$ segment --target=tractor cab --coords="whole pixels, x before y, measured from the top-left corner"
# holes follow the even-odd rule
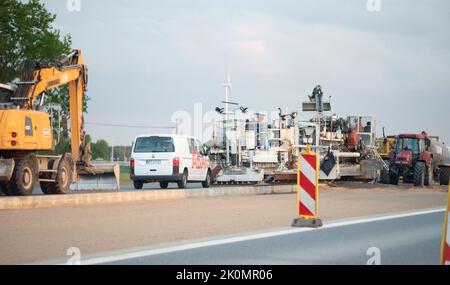
[[[394,150],[395,156],[395,160],[397,164],[405,165],[411,167],[414,160],[419,160],[421,154],[425,148],[425,138],[420,138],[416,136],[412,137],[404,136],[399,136],[397,139]]]
[[[389,156],[390,160],[390,180],[392,184],[398,184],[399,177],[403,177],[403,181],[407,183],[412,180],[416,186],[430,185],[433,173],[432,174],[431,163],[432,157],[431,152],[428,151],[431,143],[430,139],[428,138],[426,134],[405,134],[397,136],[395,146]]]

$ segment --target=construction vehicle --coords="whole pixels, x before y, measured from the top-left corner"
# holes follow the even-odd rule
[[[435,136],[428,136],[424,131],[420,134],[401,134],[396,137],[395,147],[390,153],[389,179],[391,184],[397,185],[401,176],[404,183],[412,183],[416,186],[431,186],[434,180],[440,179],[441,184],[448,184],[448,177],[445,183],[445,176],[448,176],[448,166],[446,162],[448,154],[448,150],[443,144],[439,143],[439,138]]]
[[[372,181],[376,179],[382,160],[376,151],[375,142],[376,118],[372,116],[354,116],[338,117],[332,113],[331,102],[324,100],[324,96],[321,86],[316,86],[310,96],[308,101],[302,103],[302,110],[304,114],[310,112],[312,119],[305,121],[298,120],[299,111],[293,110],[289,112],[278,108],[278,114],[273,113],[271,117],[264,113],[238,112],[243,109],[236,107],[237,114],[227,114],[224,108],[216,108],[217,112],[228,117],[228,121],[221,120],[214,131],[211,144],[212,164],[220,166],[221,170],[216,173],[216,182],[220,183],[239,182],[282,182],[295,181],[297,177],[297,164],[299,153],[304,150],[309,144],[315,152],[319,154],[320,166],[320,172],[319,179],[329,181],[344,179],[352,179],[364,181]],[[224,155],[228,155],[231,159],[226,159]]]
[[[83,97],[87,87],[87,68],[84,64],[81,50],[75,48],[67,55],[62,56],[58,62],[45,64],[34,61],[28,61],[24,63],[17,89],[6,88],[3,84],[0,106],[0,190],[7,195],[31,195],[35,185],[38,181],[44,194],[63,194],[69,192],[74,182],[77,190],[100,190],[104,188],[111,190],[119,190],[119,184],[118,178],[120,170],[118,165],[92,165],[90,145],[85,142],[85,136],[83,114]],[[70,132],[71,152],[63,155],[49,155],[48,153],[54,148],[53,133],[49,114],[43,110],[47,93],[52,89],[68,84],[70,107]]]
[[[389,153],[394,149],[395,145],[396,137],[391,135],[392,136],[386,136],[385,132],[385,128],[383,127],[382,129],[383,133],[383,137],[381,138],[377,138],[376,142],[377,150],[379,154],[383,159],[388,161],[389,159]]]

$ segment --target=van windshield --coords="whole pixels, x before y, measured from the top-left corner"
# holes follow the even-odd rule
[[[153,136],[149,137],[143,137],[137,138],[134,149],[134,152],[138,153],[153,152],[174,152],[175,150],[173,139],[170,137],[166,137]]]

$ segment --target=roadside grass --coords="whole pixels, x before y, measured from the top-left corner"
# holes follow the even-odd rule
[[[120,183],[130,183],[132,182],[130,178],[130,170],[129,166],[120,166]]]

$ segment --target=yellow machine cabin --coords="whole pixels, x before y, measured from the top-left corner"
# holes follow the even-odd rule
[[[39,111],[29,110],[0,110],[0,148],[3,150],[25,150],[29,151],[44,150],[51,150],[53,146],[52,130],[48,113]]]

